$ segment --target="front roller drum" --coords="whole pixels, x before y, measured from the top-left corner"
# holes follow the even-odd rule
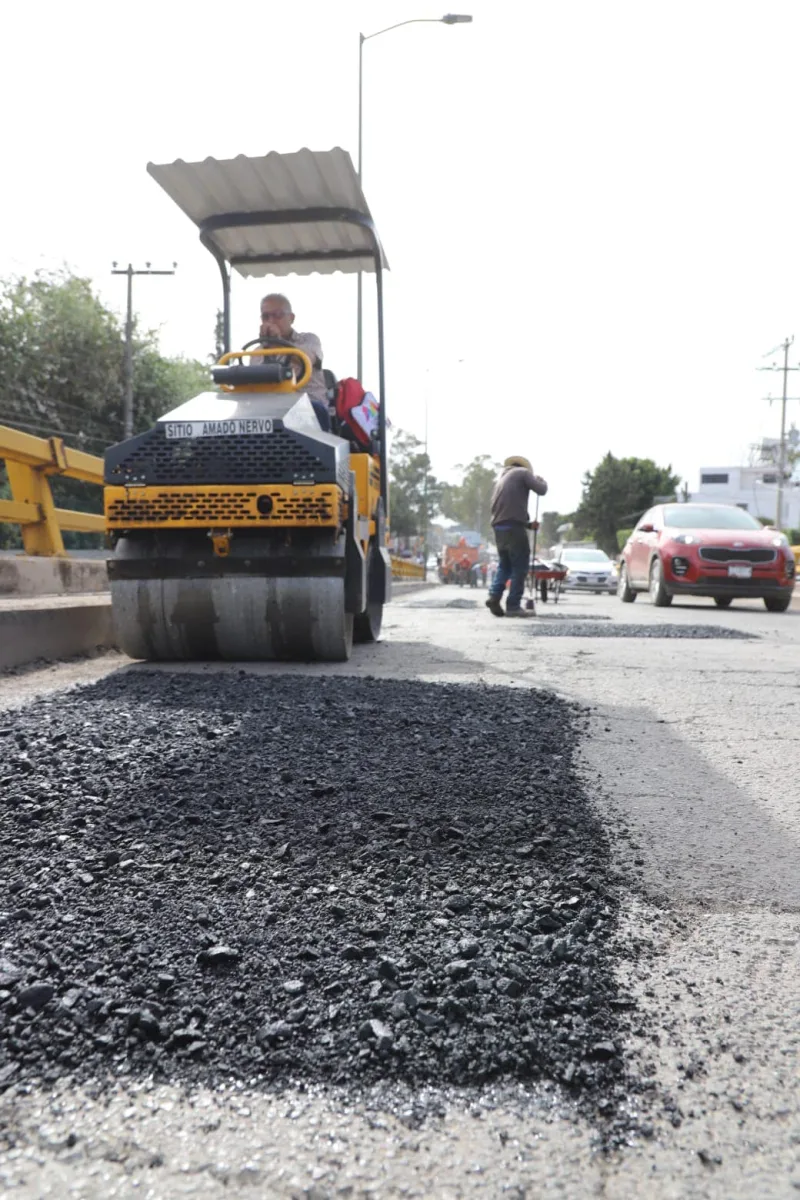
[[[150,660],[199,660],[268,661],[272,660],[343,661],[350,657],[353,639],[353,616],[345,611],[344,581],[340,578],[222,576],[213,578],[111,580],[113,618],[119,647],[132,658]]]

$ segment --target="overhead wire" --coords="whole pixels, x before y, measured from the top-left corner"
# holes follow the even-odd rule
[[[62,429],[54,430],[52,426],[26,421],[20,418],[18,414],[4,410],[0,404],[0,414],[13,426],[40,436],[47,437],[55,436],[69,438],[78,443],[91,443],[104,449],[109,445],[107,439],[72,430]]]

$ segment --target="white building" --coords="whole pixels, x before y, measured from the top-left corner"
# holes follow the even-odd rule
[[[780,449],[776,438],[761,443],[754,453],[754,461],[748,466],[714,466],[701,468],[699,490],[691,493],[691,501],[735,504],[757,517],[766,519],[775,524],[777,516],[777,486],[779,471],[777,464]],[[791,469],[786,468],[784,480],[782,503],[782,525],[784,529],[800,528],[800,479],[792,477]],[[794,441],[790,433],[788,440],[791,449],[795,449]]]

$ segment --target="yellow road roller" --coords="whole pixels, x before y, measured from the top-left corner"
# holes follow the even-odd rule
[[[272,660],[341,661],[350,657],[353,641],[372,641],[379,637],[383,606],[390,597],[391,566],[386,544],[388,498],[382,273],[387,263],[349,154],[335,150],[150,165],[148,171],[200,230],[200,240],[217,261],[222,280],[225,353],[211,371],[212,388],[161,417],[152,429],[111,447],[105,454],[105,519],[115,552],[107,564],[118,645],[133,658],[149,660]],[[305,391],[313,366],[305,352],[284,343],[260,342],[253,348],[230,351],[231,281],[233,271],[247,277],[296,273],[372,272],[376,281],[379,392],[377,417],[366,441],[336,416],[337,381],[325,372],[330,408],[326,413]]]

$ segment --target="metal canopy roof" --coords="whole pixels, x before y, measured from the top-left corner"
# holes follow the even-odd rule
[[[199,229],[202,241],[217,259],[226,261],[242,275],[249,276],[374,271],[376,255],[384,269],[387,265],[350,154],[339,148],[321,152],[305,149],[289,154],[270,153],[255,159],[243,155],[227,160],[208,159],[192,164],[180,160],[164,165],[148,163],[147,170]]]

